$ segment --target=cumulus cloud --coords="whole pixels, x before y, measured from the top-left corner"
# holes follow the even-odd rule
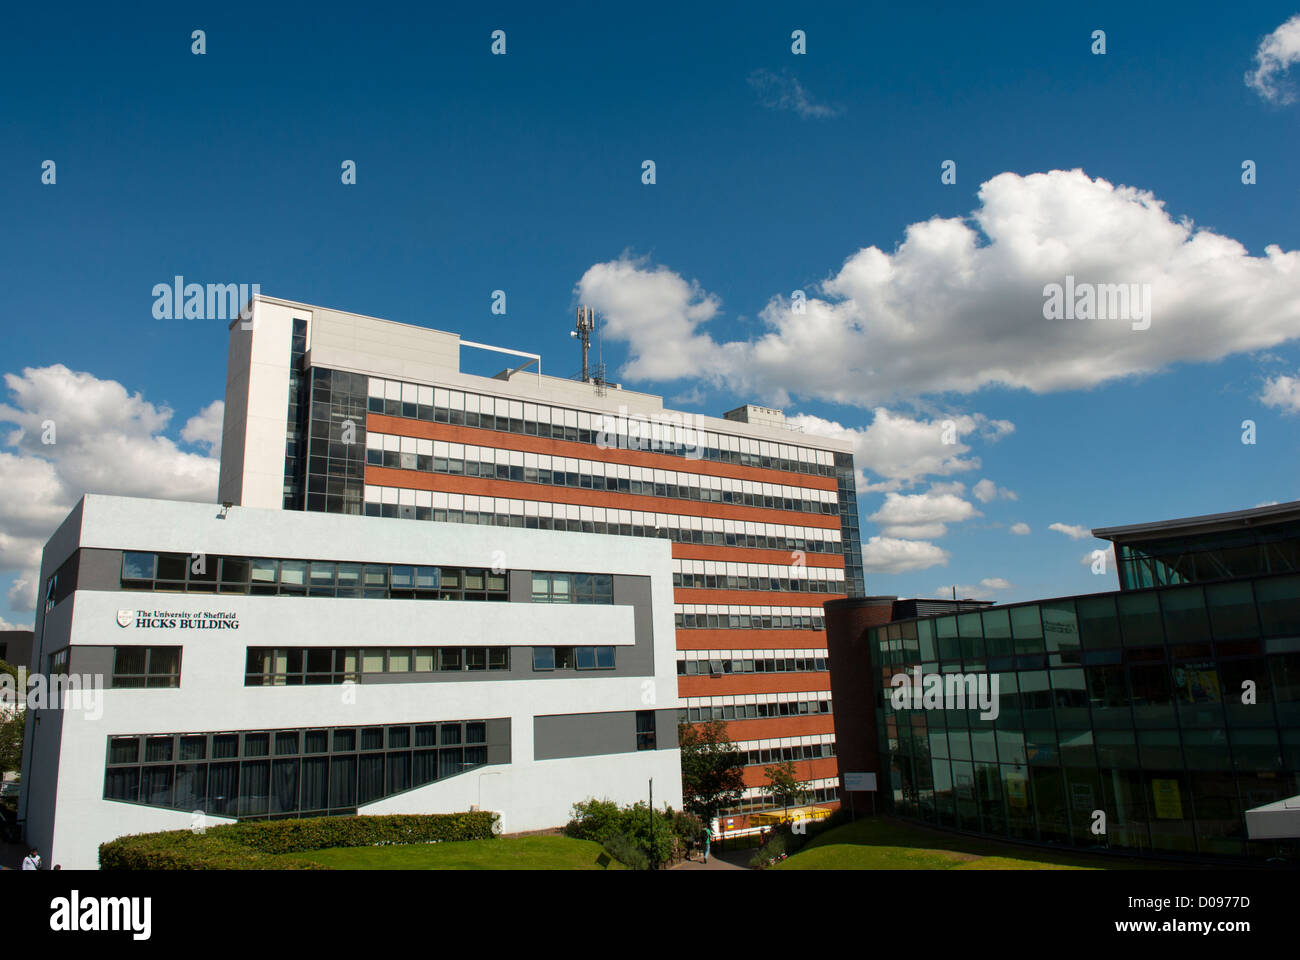
[[[957,584],[938,587],[934,590],[933,597],[951,598],[955,590],[958,599],[974,599],[978,600],[993,599],[996,592],[1011,589],[1013,585],[1003,577],[983,578],[978,585]]]
[[[29,630],[33,629],[32,624],[17,624],[11,623],[2,617],[0,617],[0,631]]]
[[[1031,533],[1031,528],[1027,523],[1021,522],[1016,522],[1010,526],[1010,532],[1015,535],[1027,535]]]
[[[1255,55],[1255,69],[1245,75],[1245,82],[1262,97],[1274,103],[1290,103],[1296,99],[1295,86],[1285,80],[1285,74],[1290,67],[1300,61],[1300,14],[1296,14],[1262,39]]]
[[[217,400],[212,402],[198,414],[188,420],[181,432],[181,438],[187,443],[206,448],[208,455],[219,460],[222,434],[224,411],[224,401]]]
[[[1255,257],[1238,241],[1172,216],[1151,192],[1090,177],[1078,169],[1029,174],[1002,173],[980,185],[978,207],[966,218],[935,218],[910,225],[892,253],[872,245],[853,254],[805,300],[774,296],[759,314],[767,330],[755,339],[719,343],[703,327],[720,311],[719,299],[672,271],[625,258],[592,266],[577,284],[580,298],[607,317],[606,335],[627,341],[630,356],[623,375],[651,379],[705,378],[758,400],[784,406],[795,396],[873,408],[897,399],[1002,386],[1041,393],[1091,387],[1120,378],[1159,371],[1177,362],[1209,362],[1236,353],[1263,350],[1296,337],[1300,327],[1300,253],[1271,245]],[[1070,276],[1080,283],[1150,284],[1152,302],[1150,329],[1137,330],[1125,319],[1044,320],[1044,288]]]
[[[0,486],[7,494],[0,499],[0,573],[18,573],[7,595],[12,609],[35,609],[41,547],[84,493],[206,501],[215,500],[219,465],[217,458],[183,450],[163,433],[174,414],[170,408],[146,401],[140,393],[129,393],[122,384],[57,365],[4,375],[11,403],[0,404],[0,422],[15,425],[0,443]],[[183,425],[182,438],[201,445],[212,445],[212,404]]]
[[[950,553],[929,542],[874,536],[862,544],[864,570],[869,573],[902,573],[926,569],[930,567],[946,565],[950,557]]]
[[[896,493],[887,493],[882,507],[868,518],[882,527],[882,533],[885,538],[932,539],[944,536],[947,531],[946,524],[964,521],[979,514],[970,502],[953,493],[928,491],[924,493],[908,495]]]
[[[865,428],[848,428],[837,422],[806,414],[793,415],[787,419],[790,424],[811,434],[845,440],[852,442],[859,493],[899,490],[935,476],[947,476],[980,468],[980,461],[967,441],[978,439],[993,443],[1014,431],[1014,424],[1004,420],[991,420],[981,414],[964,414],[928,419],[914,418],[879,406],[873,412],[872,422]]]
[[[1062,533],[1074,539],[1082,539],[1090,537],[1091,533],[1090,529],[1079,525],[1071,525],[1057,522],[1049,525],[1049,529],[1058,532]]]
[[[798,79],[787,72],[779,74],[760,68],[749,75],[748,80],[750,87],[758,93],[762,105],[770,109],[791,111],[806,119],[828,119],[838,116],[843,112],[841,108],[815,101]]]
[[[1293,414],[1300,413],[1300,378],[1280,375],[1266,380],[1264,388],[1258,399],[1266,406],[1276,408],[1285,414]]]
[[[998,498],[1015,500],[1019,497],[1015,492],[1005,488],[1000,488],[992,481],[986,478],[980,480],[972,489],[973,495],[983,503],[988,503]]]

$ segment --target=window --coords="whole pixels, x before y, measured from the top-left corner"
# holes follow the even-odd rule
[[[181,661],[181,646],[154,647],[126,646],[114,648],[114,667],[109,688],[172,688],[179,687]]]
[[[656,727],[654,711],[637,711],[636,716],[636,747],[638,751],[656,749]]]
[[[614,646],[600,646],[598,647],[574,647],[577,670],[614,669]]]
[[[612,604],[612,574],[602,574],[534,572],[532,576],[532,602],[596,604]]]
[[[535,671],[548,670],[554,670],[556,665],[555,648],[549,647],[535,647],[533,650],[533,668]]]
[[[489,730],[496,730],[494,743],[509,746],[509,722],[479,720],[415,725],[414,752],[410,725],[334,729],[331,755],[328,730],[260,730],[229,733],[202,733],[114,736],[108,737],[103,798],[189,812],[195,810],[242,819],[356,813],[356,803],[378,799],[488,763]]]

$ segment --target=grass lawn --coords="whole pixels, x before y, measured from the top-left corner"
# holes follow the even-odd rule
[[[312,860],[334,869],[355,870],[581,870],[624,869],[623,865],[608,857],[599,843],[553,835],[376,847],[353,847],[333,848],[291,855],[296,858]],[[608,862],[607,868],[598,861],[603,855]]]
[[[800,870],[836,869],[879,870],[947,869],[970,870],[1135,869],[1165,869],[1164,865],[1081,854],[1069,851],[1043,850],[995,841],[949,834],[889,818],[866,818],[831,830],[814,839],[802,851],[779,864],[775,869]]]

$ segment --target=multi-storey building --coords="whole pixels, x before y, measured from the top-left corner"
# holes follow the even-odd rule
[[[744,810],[762,806],[763,767],[789,758],[820,802],[835,802],[838,784],[822,604],[828,599],[864,593],[851,445],[792,429],[779,411],[747,405],[718,418],[666,410],[660,397],[630,391],[598,378],[573,380],[542,375],[540,357],[504,349],[528,361],[491,378],[461,372],[461,348],[485,346],[444,332],[257,295],[243,319],[231,325],[220,487],[222,501],[245,506],[479,525],[564,530],[671,541],[678,680],[683,720],[724,719],[749,760]]]
[[[235,820],[350,814],[497,811],[505,833],[563,826],[574,803],[595,796],[627,803],[645,800],[652,779],[657,803],[681,804],[668,545],[653,541],[619,542],[592,534],[454,527],[252,508],[87,495],[46,544],[41,565],[46,601],[37,612],[35,662],[48,683],[29,692],[20,810],[27,838],[52,866],[94,868],[99,844],[128,833],[201,827]]]
[[[1092,530],[1115,545],[1120,591],[994,606],[964,603],[946,611],[906,606],[889,597],[849,599],[828,604],[829,643],[835,657],[841,768],[878,774],[881,809],[936,825],[1003,838],[1131,854],[1207,859],[1300,860],[1300,554],[1300,501],[1220,514]]]

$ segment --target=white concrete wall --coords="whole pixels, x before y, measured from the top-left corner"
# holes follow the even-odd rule
[[[293,319],[307,319],[310,333],[311,311],[254,298],[250,331],[238,321],[231,325],[227,378],[219,500],[255,507],[278,508],[283,504],[284,461],[287,423],[289,369]]]

